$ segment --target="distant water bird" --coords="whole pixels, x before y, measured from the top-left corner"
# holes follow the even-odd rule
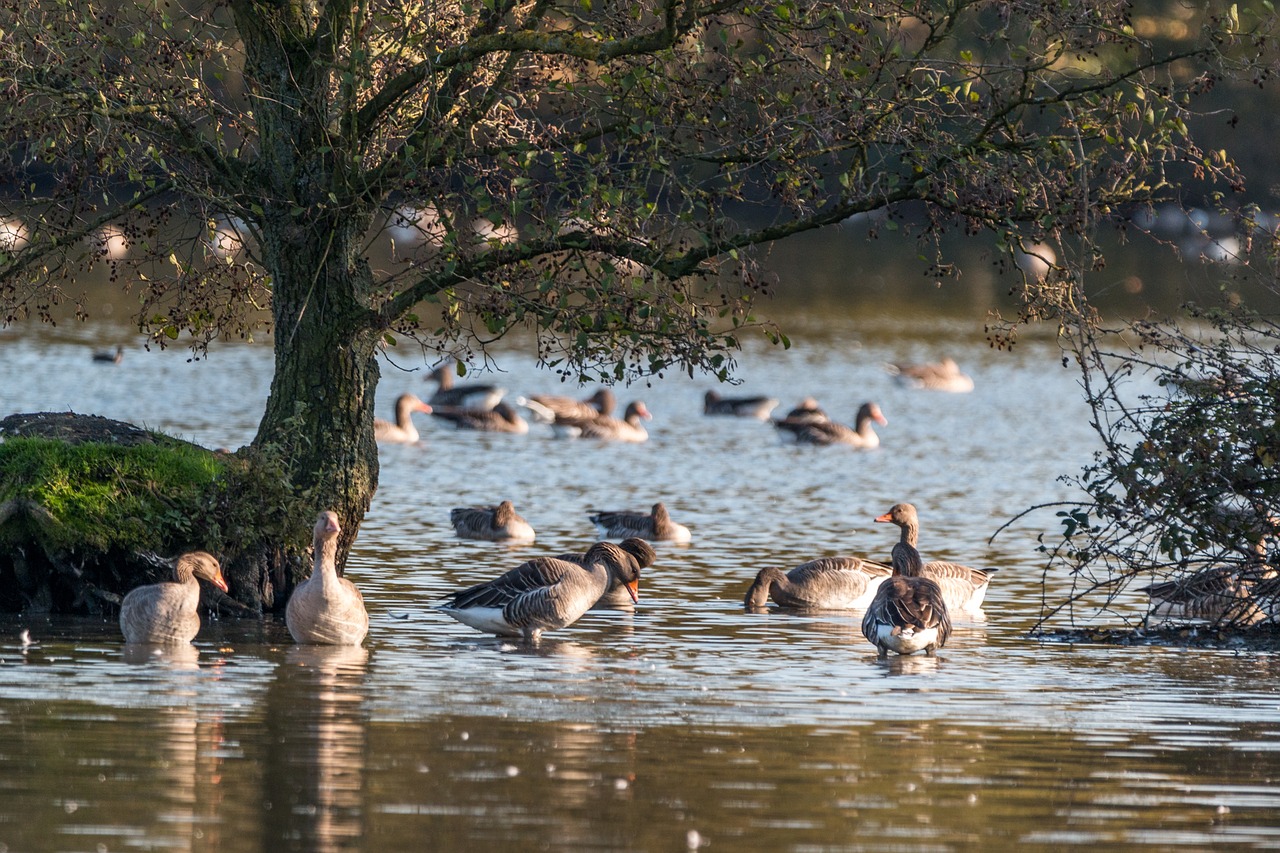
[[[1193,619],[1225,624],[1246,625],[1254,624],[1267,618],[1267,609],[1259,604],[1269,597],[1255,594],[1256,590],[1269,590],[1274,584],[1266,585],[1277,577],[1275,570],[1268,566],[1261,566],[1252,572],[1236,567],[1218,566],[1199,571],[1184,579],[1159,582],[1139,589],[1148,594],[1150,601],[1150,616],[1168,619]]]
[[[541,557],[526,562],[495,579],[454,593],[439,608],[449,616],[477,630],[502,636],[522,636],[526,641],[537,643],[543,631],[562,628],[574,623],[603,596],[613,581],[624,587],[633,602],[637,601],[641,567],[633,555],[614,543],[598,542],[587,551],[581,563],[550,557]]]
[[[713,390],[708,390],[704,396],[704,415],[723,415],[755,418],[766,421],[779,402],[776,398],[763,396],[725,397]]]
[[[97,351],[92,354],[92,360],[97,363],[105,363],[120,364],[124,356],[124,346],[117,346],[114,351]]]
[[[744,604],[747,609],[761,609],[771,599],[781,607],[808,610],[862,610],[868,606],[881,583],[892,574],[891,568],[876,562],[848,556],[821,558],[804,563],[785,572],[781,568],[769,567],[761,570],[745,595]]]
[[[587,516],[598,528],[600,535],[606,538],[617,539],[634,537],[654,541],[669,541],[679,543],[691,542],[691,532],[687,526],[672,521],[665,505],[660,501],[653,505],[650,513],[644,513],[628,511],[594,511]]]
[[[895,571],[903,575],[927,577],[939,585],[950,612],[965,611],[975,612],[980,610],[988,588],[991,572],[977,569],[947,561],[923,561],[917,549],[919,529],[918,513],[913,504],[899,502],[887,512],[875,518],[875,522],[892,523],[900,527],[900,541],[892,549],[892,561]]]
[[[790,423],[808,423],[816,421],[824,421],[829,419],[827,414],[820,406],[817,400],[812,396],[801,399],[797,406],[788,412],[783,420]]]
[[[650,420],[652,416],[643,401],[634,401],[627,406],[622,419],[603,415],[587,418],[567,418],[556,422],[553,427],[557,435],[564,437],[578,437],[637,443],[647,441],[649,435],[643,424],[643,420]]]
[[[504,500],[496,506],[455,508],[451,510],[450,519],[458,537],[491,541],[507,541],[530,542],[535,540],[535,532],[531,525],[515,511],[513,504],[510,500]]]
[[[437,407],[432,410],[433,416],[451,423],[458,429],[516,434],[526,434],[529,430],[529,424],[508,403],[500,402],[491,409]]]
[[[492,409],[499,403],[507,391],[503,388],[489,383],[477,383],[455,384],[454,372],[451,364],[447,362],[434,368],[426,378],[438,382],[437,390],[427,401],[433,408]]]
[[[413,394],[401,394],[397,399],[395,405],[395,423],[375,418],[374,423],[375,438],[378,442],[389,443],[416,443],[420,437],[419,433],[411,418],[411,412],[432,413],[432,408]]]
[[[619,609],[634,609],[637,602],[633,600],[626,586],[614,578],[604,594],[599,598],[592,608]],[[632,537],[619,542],[619,547],[631,555],[642,571],[652,565],[656,559],[656,553],[651,545],[644,539]],[[560,559],[585,565],[586,554],[580,553],[567,553],[556,556]]]
[[[959,393],[973,392],[974,384],[972,378],[961,372],[956,362],[950,358],[945,358],[940,361],[917,364],[907,364],[885,363],[884,368],[901,384],[913,388]]]
[[[571,397],[559,395],[536,394],[517,398],[517,404],[526,407],[532,414],[533,419],[541,423],[554,424],[559,420],[572,419],[590,419],[600,415],[610,416],[616,405],[616,397],[609,388],[600,388],[585,400],[578,400]]]
[[[172,579],[134,588],[123,598],[119,619],[120,627],[127,643],[167,644],[189,643],[197,636],[201,622],[197,611],[200,599],[199,579],[207,580],[225,592],[228,588],[216,558],[203,550],[183,554],[170,562]]]
[[[877,404],[869,402],[862,405],[857,412],[854,428],[831,420],[794,420],[790,418],[772,421],[782,437],[792,439],[795,443],[819,446],[844,445],[867,449],[878,447],[881,442],[871,424],[887,425],[887,421]]]
[[[298,585],[289,599],[286,609],[286,625],[296,643],[339,645],[359,645],[368,633],[369,618],[360,592],[349,579],[337,575],[336,560],[338,538],[341,528],[337,515],[332,510],[319,513],[313,532],[313,567],[310,577]]]

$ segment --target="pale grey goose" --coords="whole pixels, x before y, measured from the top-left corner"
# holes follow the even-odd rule
[[[510,500],[504,500],[496,506],[455,508],[451,510],[450,519],[457,535],[461,538],[476,539],[492,541],[517,541],[522,542],[535,541],[535,532],[531,525],[515,511],[513,504]]]
[[[971,377],[961,372],[956,362],[950,358],[945,358],[939,361],[916,364],[886,363],[885,368],[899,383],[913,388],[960,393],[971,392],[974,388],[974,383]]]
[[[588,516],[604,538],[619,539],[634,537],[655,541],[669,541],[679,543],[691,542],[691,531],[684,525],[672,521],[668,511],[662,502],[658,502],[653,505],[650,513],[627,511],[592,511]]]
[[[374,431],[376,441],[384,443],[416,443],[421,436],[412,421],[411,412],[431,413],[431,407],[412,394],[399,395],[395,404],[395,421],[391,422],[378,418],[374,419]]]
[[[935,561],[923,562],[917,549],[919,528],[918,514],[914,505],[900,502],[874,521],[897,524],[901,532],[900,541],[892,549],[892,561],[895,571],[905,575],[930,578],[940,586],[950,611],[979,611],[989,586],[990,572],[947,561]]]
[[[761,570],[745,595],[744,604],[747,609],[761,609],[771,599],[781,607],[808,610],[862,610],[868,606],[881,583],[892,574],[891,568],[882,564],[849,556],[821,558],[806,562],[785,572],[781,568],[769,567]]]
[[[286,625],[295,642],[336,645],[359,645],[368,633],[369,618],[360,592],[350,580],[338,576],[336,566],[337,541],[341,528],[336,514],[332,510],[319,513],[313,532],[313,567],[310,577],[297,586],[289,600],[286,609]]]
[[[216,558],[203,550],[183,554],[171,561],[172,579],[134,588],[123,598],[119,618],[120,627],[127,643],[168,644],[190,643],[198,633],[201,622],[197,611],[200,599],[199,578],[207,580],[225,592],[228,588]]]
[[[886,425],[887,421],[876,403],[868,402],[859,407],[853,428],[828,419],[797,419],[789,418],[772,421],[781,436],[792,439],[799,444],[826,446],[839,444],[868,449],[878,447],[880,440],[871,423]]]

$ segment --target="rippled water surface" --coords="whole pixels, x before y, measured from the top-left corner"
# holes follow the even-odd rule
[[[537,427],[525,438],[456,432],[420,415],[422,445],[383,447],[381,487],[348,567],[373,616],[366,649],[334,650],[294,647],[277,621],[208,621],[192,649],[161,654],[123,647],[112,622],[8,616],[0,625],[0,850],[520,849],[717,850],[1186,849],[1280,847],[1280,659],[1269,653],[1042,644],[1026,639],[1043,597],[1062,594],[1065,578],[1041,586],[1037,534],[1056,532],[1052,507],[1031,514],[988,542],[997,528],[1023,509],[1072,496],[1057,477],[1077,471],[1095,448],[1075,378],[1051,342],[1028,340],[1007,354],[987,349],[980,323],[856,318],[838,314],[807,321],[791,352],[750,346],[740,361],[741,392],[774,394],[787,408],[808,394],[845,422],[865,399],[878,401],[888,419],[878,451],[786,447],[759,421],[703,417],[700,399],[711,383],[680,376],[620,390],[621,399],[642,398],[654,414],[646,445],[559,441]],[[77,410],[140,423],[214,446],[236,447],[252,438],[271,375],[267,346],[221,347],[207,363],[133,348],[118,367],[90,364],[89,350],[111,344],[97,328],[0,334],[3,411]],[[924,554],[998,569],[982,620],[962,619],[940,656],[878,660],[851,615],[745,614],[741,596],[759,568],[849,552],[886,559],[897,529],[871,520],[902,499],[920,507]],[[431,608],[446,591],[493,576],[532,556],[582,550],[595,539],[589,509],[643,509],[659,499],[695,534],[690,546],[660,545],[636,612],[596,611],[533,648],[480,635]],[[456,540],[447,522],[450,507],[510,499],[539,532],[536,544],[514,547]],[[972,395],[917,393],[893,385],[881,362],[953,355],[977,382]],[[515,394],[565,390],[516,348],[498,353],[496,380]],[[386,416],[397,393],[430,391],[422,374],[385,365],[378,399]]]

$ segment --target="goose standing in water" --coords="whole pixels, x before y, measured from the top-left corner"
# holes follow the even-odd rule
[[[679,543],[691,542],[691,533],[688,527],[672,521],[663,502],[653,504],[650,514],[626,511],[606,511],[594,512],[588,515],[604,538],[617,539],[633,537],[655,541],[669,541]]]
[[[375,440],[384,443],[417,443],[420,437],[419,433],[411,418],[411,412],[432,413],[431,407],[412,394],[402,394],[397,398],[395,406],[395,423],[375,418],[374,423]]]
[[[310,577],[297,586],[289,600],[286,609],[286,625],[295,642],[336,645],[359,645],[368,633],[369,619],[361,594],[350,580],[338,576],[336,568],[337,539],[341,529],[337,516],[332,510],[319,513],[313,532],[313,568]]]
[[[199,579],[206,579],[225,592],[229,590],[216,558],[203,550],[183,554],[172,561],[172,580],[137,587],[130,591],[122,600],[119,621],[126,643],[173,644],[190,643],[198,633],[201,622],[197,611],[200,599]]]
[[[853,557],[826,557],[806,562],[788,571],[773,567],[762,569],[746,593],[744,605],[749,611],[764,608],[770,598],[781,607],[808,610],[861,610],[868,607],[879,587],[893,572],[890,568],[881,564]]]
[[[449,421],[458,429],[517,434],[528,434],[529,424],[511,406],[504,402],[500,402],[491,409],[457,408],[435,408],[432,412],[433,416]]]
[[[760,420],[767,420],[779,401],[775,398],[763,396],[733,397],[723,397],[715,390],[708,390],[704,396],[704,415],[721,415],[756,418]]]
[[[511,501],[505,500],[495,507],[455,508],[451,510],[450,519],[457,535],[461,538],[497,541],[533,542],[535,538],[535,531],[527,521],[516,512]]]
[[[437,391],[426,401],[432,406],[438,408],[473,409],[487,410],[495,407],[506,393],[505,389],[492,384],[480,383],[455,384],[452,365],[447,362],[434,368],[426,378],[438,382]]]
[[[638,601],[639,563],[632,554],[612,542],[598,542],[587,551],[581,564],[553,557],[541,557],[526,562],[495,579],[454,593],[439,607],[449,616],[479,631],[504,636],[521,636],[528,642],[537,643],[543,631],[562,628],[574,623],[604,595],[613,581],[624,587],[633,602]]]
[[[974,385],[972,378],[961,372],[956,362],[950,358],[945,358],[940,361],[917,364],[900,364],[888,363],[883,366],[899,383],[908,387],[957,393],[965,393],[973,391]]]
[[[553,427],[557,434],[564,437],[596,438],[601,439],[637,443],[647,441],[648,433],[641,421],[653,418],[642,401],[634,401],[627,406],[623,419],[600,415],[590,418],[572,418],[558,419]]]
[[[570,397],[561,395],[536,394],[517,398],[517,404],[528,408],[538,422],[550,424],[565,420],[580,419],[592,419],[600,415],[611,416],[616,404],[616,398],[609,388],[600,388],[591,397],[580,401]]]
[[[829,420],[787,418],[773,421],[781,436],[791,438],[798,444],[825,446],[838,444],[867,449],[879,447],[880,441],[871,424],[887,425],[887,421],[877,404],[868,401],[859,408],[855,421],[855,426],[851,427]]]
[[[951,631],[951,623],[941,588],[933,581],[925,577],[900,574],[899,566],[895,564],[892,575],[880,584],[864,616],[861,627],[864,636],[878,649],[879,657],[886,657],[889,650],[901,655],[907,655],[922,650],[929,654],[944,646]],[[914,560],[919,563],[918,551]]]
[[[891,552],[894,571],[907,576],[919,576],[931,579],[941,588],[949,611],[980,611],[990,580],[990,573],[952,562],[942,561],[923,562],[917,549],[919,528],[918,513],[913,504],[899,503],[877,518],[875,522],[892,523],[900,527],[901,537]]]

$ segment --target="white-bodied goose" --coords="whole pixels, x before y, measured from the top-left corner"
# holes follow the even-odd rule
[[[397,399],[395,405],[395,422],[390,422],[376,417],[374,421],[375,440],[384,443],[416,443],[420,437],[419,433],[411,418],[411,412],[431,413],[433,409],[413,394],[402,394]]]
[[[426,401],[432,406],[439,408],[472,409],[491,409],[498,404],[506,393],[505,389],[492,384],[478,383],[455,384],[453,369],[451,363],[446,362],[434,368],[427,378],[438,383],[437,391]]]
[[[294,640],[299,643],[339,645],[359,645],[368,633],[369,619],[361,594],[350,580],[338,576],[336,568],[337,539],[341,529],[336,513],[329,511],[319,513],[314,529],[313,542],[314,561],[311,576],[295,589],[286,606],[286,624]]]
[[[172,561],[172,579],[134,588],[123,598],[119,618],[120,627],[127,643],[168,644],[190,643],[198,633],[201,622],[197,611],[200,599],[199,578],[206,579],[225,592],[228,588],[217,560],[207,552],[197,551],[181,555]]]
[[[853,557],[828,557],[809,561],[787,571],[774,567],[762,569],[745,595],[744,604],[747,609],[762,609],[770,598],[781,607],[809,610],[862,610],[868,606],[881,583],[892,574],[892,570],[882,564]]]
[[[959,393],[971,392],[974,388],[974,383],[971,377],[961,372],[956,362],[950,358],[945,358],[940,361],[917,364],[885,364],[885,369],[901,384],[914,388]]]
[[[796,420],[791,418],[772,421],[782,437],[791,437],[798,444],[825,446],[839,444],[868,449],[878,447],[881,442],[871,424],[887,425],[887,421],[876,403],[868,402],[859,407],[853,428],[828,419],[823,420],[811,419]]]
[[[666,541],[685,543],[691,541],[691,533],[688,527],[672,521],[666,508],[662,501],[654,504],[650,513],[626,511],[599,511],[590,513],[588,517],[597,527],[603,537],[613,539],[619,539],[633,537],[655,541]]]
[[[927,577],[941,586],[949,611],[979,611],[989,586],[990,572],[947,561],[935,561],[923,562],[918,551],[919,520],[916,508],[910,503],[898,503],[874,521],[896,524],[900,528],[901,538],[891,551],[894,570],[902,575]]]
[[[495,579],[452,594],[440,608],[453,618],[477,630],[502,636],[523,636],[528,642],[537,642],[542,632],[568,626],[577,620],[601,598],[615,580],[625,588],[633,602],[638,600],[639,565],[634,556],[616,544],[601,541],[587,551],[581,564],[553,557],[543,557],[528,561]]]
[[[765,396],[723,397],[715,390],[708,390],[704,396],[704,415],[721,415],[756,418],[760,420],[767,420],[779,401],[775,398]]]
[[[626,586],[614,577],[605,593],[599,598],[592,608],[617,609],[634,609],[637,602],[631,596]],[[657,554],[647,540],[635,537],[624,539],[618,546],[631,555],[640,569],[644,570],[653,564]],[[581,553],[558,554],[558,559],[585,565],[586,555]]]
[[[477,539],[492,541],[509,541],[530,542],[535,540],[535,532],[531,525],[516,512],[511,501],[505,500],[496,506],[486,507],[455,508],[451,510],[450,520],[459,538]]]
[[[556,422],[553,427],[557,435],[568,437],[579,437],[638,443],[646,441],[649,436],[642,422],[652,417],[644,403],[640,401],[634,401],[627,406],[623,419],[600,415],[590,418],[567,418]]]
[[[610,416],[616,405],[616,398],[609,388],[600,388],[591,397],[580,401],[568,396],[558,395],[537,394],[517,398],[517,404],[529,409],[534,419],[541,423],[551,424],[568,419],[591,419],[601,415]]]
[[[514,434],[527,434],[529,430],[528,422],[523,418],[510,406],[504,402],[500,402],[491,409],[459,408],[447,408],[437,407],[432,410],[433,416],[449,421],[458,429],[507,433]]]

